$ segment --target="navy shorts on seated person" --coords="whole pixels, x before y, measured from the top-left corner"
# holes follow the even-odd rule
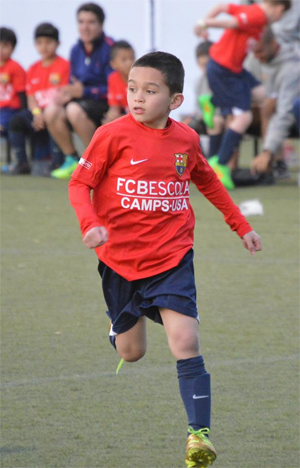
[[[207,76],[210,88],[213,96],[212,101],[215,106],[220,108],[222,113],[224,116],[232,114],[234,109],[239,109],[243,111],[247,111],[251,109],[251,102],[252,98],[251,93],[252,89],[260,85],[259,81],[248,71],[244,69],[239,73],[233,72],[227,68],[222,66],[211,58],[210,59],[207,65]]]
[[[99,260],[98,270],[101,276],[104,296],[108,309],[107,313],[112,322],[113,328],[113,332],[117,334],[124,333],[133,327],[141,316],[145,316],[158,323],[162,324],[161,316],[159,312],[159,308],[167,308],[188,316],[194,317],[199,320],[197,311],[193,259],[194,254],[192,248],[184,257],[177,266],[162,273],[150,277],[132,281],[128,281]]]

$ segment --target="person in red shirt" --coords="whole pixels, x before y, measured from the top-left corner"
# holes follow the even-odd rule
[[[34,152],[34,159],[32,163],[31,172],[34,175],[42,175],[46,176],[50,175],[51,167],[48,158],[53,153],[54,164],[60,165],[63,157],[53,140],[49,138],[45,120],[45,113],[47,109],[55,100],[60,87],[67,84],[69,80],[69,62],[56,54],[57,49],[59,45],[59,32],[57,28],[49,23],[42,23],[35,29],[35,44],[41,59],[30,67],[27,73],[27,78],[26,91],[28,103],[28,110],[20,112],[12,120],[10,126],[10,143],[17,156],[17,164],[9,169],[8,173],[12,175],[30,171],[26,150],[26,137],[31,136],[33,140]],[[54,159],[58,159],[57,163]]]
[[[26,108],[26,97],[25,93],[26,79],[26,74],[21,65],[12,59],[11,56],[17,44],[17,39],[15,33],[10,29],[2,27],[0,29],[0,128],[1,134],[7,135],[7,133],[10,121],[14,114],[22,108]]]
[[[222,212],[228,225],[240,236],[245,247],[253,254],[261,249],[261,241],[241,213],[201,153],[198,134],[183,123],[177,122],[169,117],[171,111],[178,108],[183,102],[184,69],[180,60],[172,54],[161,52],[154,52],[144,55],[135,62],[129,74],[127,99],[130,113],[98,129],[73,174],[69,187],[70,200],[78,218],[86,247],[95,250],[99,260],[99,271],[111,322],[110,340],[123,360],[131,362],[141,359],[146,351],[146,317],[164,325],[171,351],[177,360],[177,369],[181,396],[187,412],[189,426],[186,450],[186,466],[191,467],[206,467],[212,464],[216,457],[215,449],[207,436],[210,428],[210,376],[205,369],[203,357],[200,353],[198,333],[198,318],[193,262],[193,245],[195,218],[189,199],[190,182],[194,183],[207,199]],[[93,189],[92,204],[90,195]]]
[[[228,117],[228,129],[224,134],[218,154],[208,160],[210,164],[225,187],[229,190],[235,188],[231,176],[231,171],[228,164],[234,152],[238,147],[243,135],[252,121],[251,102],[252,98],[260,103],[264,95],[264,89],[254,77],[247,71],[243,69],[243,62],[248,52],[252,50],[255,44],[260,38],[264,28],[268,24],[278,21],[291,6],[291,0],[263,0],[261,4],[244,5],[228,4],[221,4],[215,7],[205,19],[200,19],[195,27],[195,32],[198,36],[207,38],[207,28],[213,27],[226,29],[218,42],[211,47],[210,54],[211,58],[207,67],[207,76],[214,97],[203,106],[209,114],[213,112],[215,106],[220,108],[224,116]],[[221,13],[227,13],[232,17],[221,19],[215,18]]]
[[[127,83],[130,69],[135,59],[135,54],[133,48],[127,41],[122,40],[114,43],[110,53],[111,60],[110,64],[115,71],[108,76],[108,102],[109,108],[102,122],[104,124],[114,120],[122,115],[123,115],[129,112],[127,101]]]

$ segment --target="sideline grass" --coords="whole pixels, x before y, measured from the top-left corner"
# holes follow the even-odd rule
[[[118,358],[107,341],[107,323],[95,256],[81,245],[77,222],[68,202],[67,182],[25,177],[6,178],[1,177],[2,199],[2,309],[1,318],[2,348],[1,401],[2,405],[1,454],[3,468],[183,468],[186,427],[186,416],[180,400],[174,362],[167,346],[163,328],[149,322],[149,352],[142,361],[133,365],[125,364],[119,376],[114,376]],[[263,237],[264,251],[253,259],[244,249],[238,237],[230,232],[219,213],[193,189],[192,200],[197,220],[195,236],[195,265],[200,307],[202,349],[208,368],[212,375],[213,395],[212,439],[218,451],[217,468],[299,468],[298,383],[299,277],[298,264],[299,219],[298,188],[294,184],[234,191],[232,195],[236,203],[258,197],[264,205],[265,216],[250,218],[252,225]]]

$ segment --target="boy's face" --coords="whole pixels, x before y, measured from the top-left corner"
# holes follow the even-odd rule
[[[159,70],[149,67],[135,67],[130,70],[128,82],[128,89],[127,98],[130,111],[134,118],[139,122],[149,127],[160,129],[165,128],[170,111],[180,106],[183,101],[183,95],[180,93],[176,93],[171,96],[169,88],[165,83],[163,74]]]
[[[2,62],[6,62],[10,57],[14,49],[12,43],[4,41],[0,41],[0,61]]]
[[[269,8],[268,15],[270,24],[271,23],[275,22],[281,19],[285,12],[284,6],[281,4],[275,5],[269,4]]]
[[[35,44],[39,55],[40,55],[42,60],[47,60],[51,59],[56,56],[56,51],[59,45],[59,42],[54,39],[47,37],[39,37],[35,40]]]
[[[202,71],[204,73],[206,73],[207,64],[209,60],[209,56],[206,55],[202,55],[197,57],[197,63],[199,67]]]
[[[115,56],[113,60],[111,60],[111,66],[120,73],[123,77],[127,79],[130,71],[131,67],[135,60],[135,56],[133,50],[123,48],[125,49],[120,49],[117,51]]]
[[[99,23],[98,18],[93,12],[82,11],[78,14],[77,21],[78,19],[78,24],[79,36],[83,43],[90,43],[94,41],[98,37],[99,37],[103,30],[103,25]]]

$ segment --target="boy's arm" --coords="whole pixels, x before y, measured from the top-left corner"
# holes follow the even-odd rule
[[[108,239],[108,233],[105,227],[101,226],[101,222],[98,217],[91,202],[90,194],[91,188],[85,184],[75,179],[71,179],[69,186],[69,194],[70,202],[75,211],[80,224],[80,228],[83,235],[83,242],[88,248],[92,249],[103,245]]]
[[[229,9],[229,4],[220,4],[213,8],[210,12],[205,19],[199,19],[195,26],[194,31],[196,35],[201,37],[206,34],[205,30],[210,27],[217,28],[230,29],[234,29],[238,27],[238,21],[236,17],[218,19],[215,17],[222,13],[228,13]]]
[[[34,130],[38,131],[43,129],[45,128],[45,124],[43,115],[42,110],[39,106],[39,105],[34,95],[28,95],[27,97],[28,107],[31,112],[33,116],[33,123],[32,123]]]
[[[234,231],[241,237],[244,247],[249,250],[252,255],[261,250],[261,240],[257,233],[252,228],[233,201],[224,187],[206,161],[201,155],[194,171],[191,172],[192,180],[195,184],[200,192],[223,214],[226,222],[230,227]]]
[[[116,119],[122,115],[121,108],[122,107],[115,105],[111,105],[113,106],[110,106],[107,112],[102,120],[102,124],[108,123]]]
[[[25,91],[18,93],[20,100],[21,105],[21,109],[23,110],[27,109],[27,99]]]

